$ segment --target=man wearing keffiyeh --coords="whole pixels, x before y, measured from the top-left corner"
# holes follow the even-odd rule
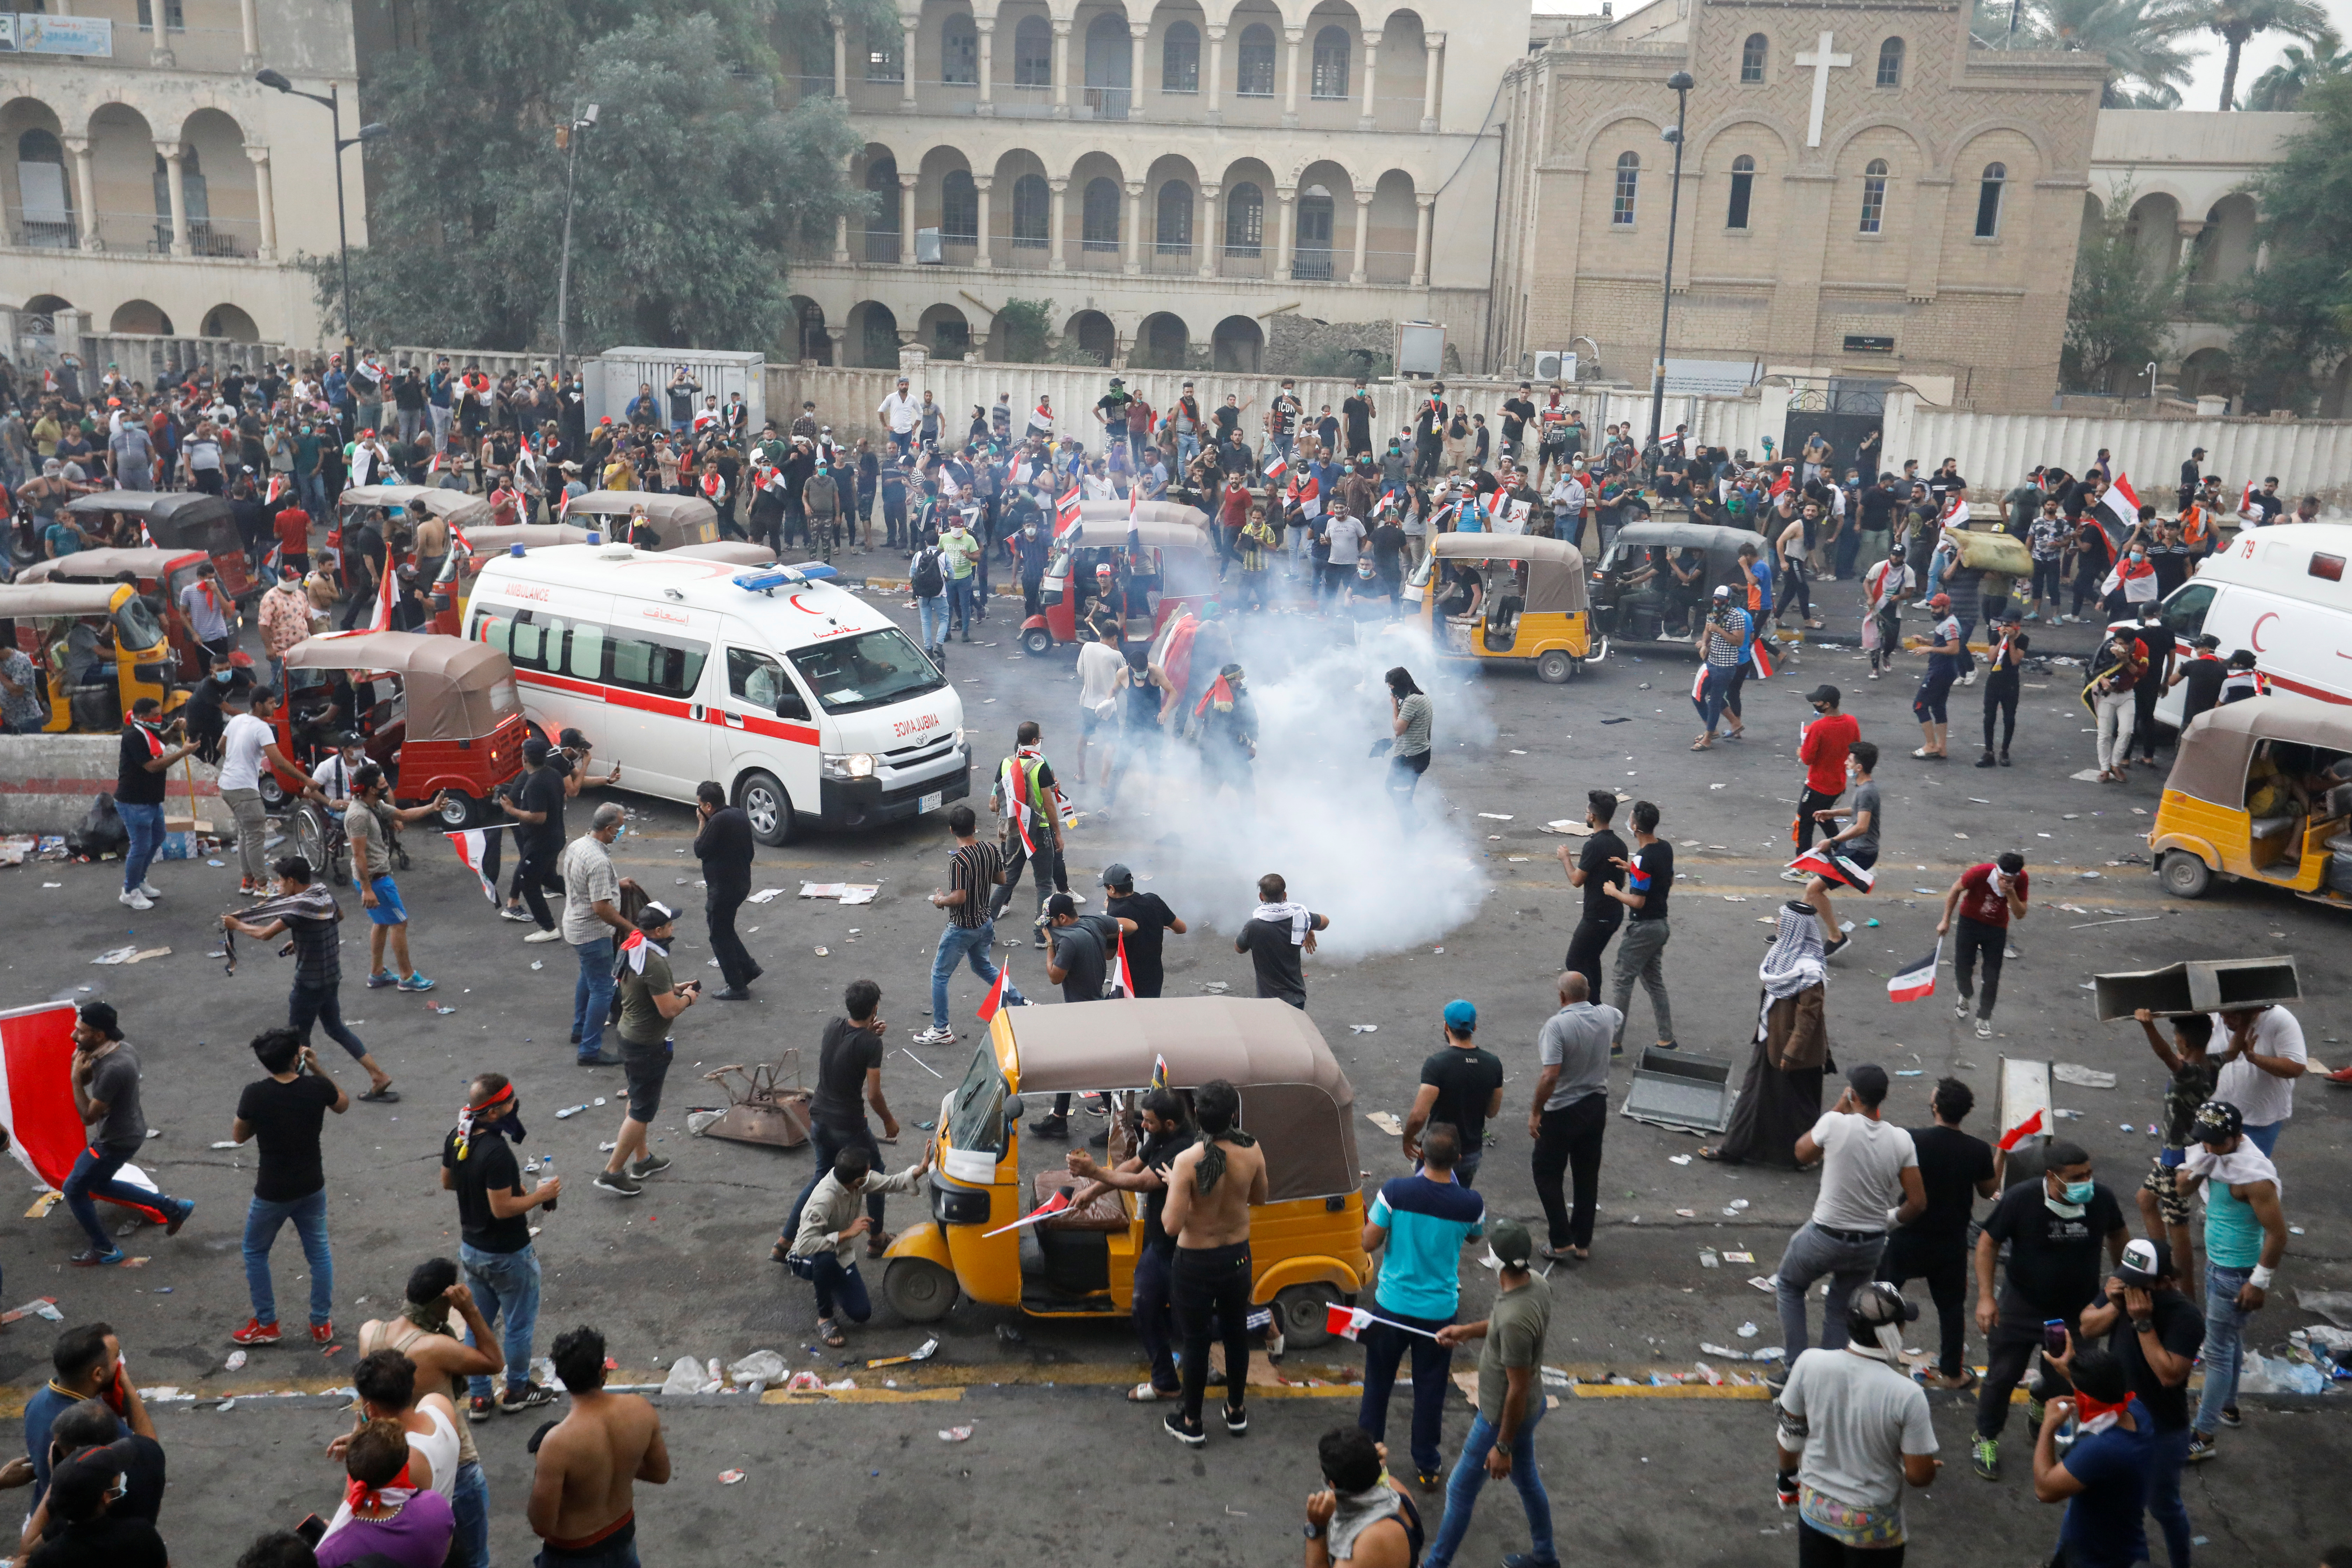
[[[325,883],[314,881],[315,870],[302,856],[285,856],[272,864],[278,880],[277,896],[220,918],[227,971],[233,977],[236,967],[235,936],[241,934],[263,942],[286,933],[297,963],[289,1004],[289,1025],[308,1047],[313,1023],[323,1025],[329,1036],[369,1074],[372,1087],[359,1098],[372,1103],[394,1103],[401,1097],[390,1088],[392,1081],[358,1037],[344,1025],[340,1007],[340,908]]]

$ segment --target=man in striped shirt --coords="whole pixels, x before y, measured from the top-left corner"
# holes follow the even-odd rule
[[[1000,974],[990,956],[993,941],[993,926],[989,906],[989,895],[1004,881],[1003,852],[995,845],[981,841],[976,835],[976,816],[970,806],[960,805],[951,810],[949,821],[957,844],[950,858],[950,889],[931,893],[929,902],[948,912],[948,923],[940,940],[931,975],[931,1027],[914,1036],[917,1044],[947,1044],[958,1037],[948,1023],[948,980],[960,962],[969,962],[973,973],[992,988]],[[1003,1004],[1022,1005],[1024,999],[1008,980]]]

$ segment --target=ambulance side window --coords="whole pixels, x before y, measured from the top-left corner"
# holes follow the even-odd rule
[[[488,647],[509,656],[511,662],[511,637],[512,623],[510,619],[493,611],[485,613],[476,623],[477,638]]]
[[[508,652],[510,662],[519,669],[544,670],[543,650],[547,643],[546,627],[534,620],[534,612],[526,610],[518,613],[512,626]]]
[[[709,645],[651,632],[617,630],[606,635],[610,653],[609,685],[682,699],[693,696],[709,651]]]
[[[727,668],[730,696],[741,700],[747,707],[762,713],[774,713],[780,700],[788,692],[798,697],[778,660],[763,653],[730,647],[727,649]]]
[[[576,623],[572,626],[564,660],[564,672],[577,679],[600,681],[604,679],[604,654],[607,635],[604,627],[586,623]]]
[[[2216,588],[2210,584],[2192,583],[2182,586],[2163,605],[2161,618],[2163,624],[2176,637],[2191,638],[2200,633],[2216,594]]]

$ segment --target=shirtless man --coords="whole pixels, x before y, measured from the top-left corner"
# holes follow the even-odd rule
[[[401,1316],[362,1323],[357,1346],[363,1357],[386,1348],[403,1352],[414,1365],[416,1388],[460,1397],[470,1376],[494,1377],[505,1370],[500,1341],[492,1333],[452,1259],[437,1257],[417,1267],[409,1277]],[[449,1561],[450,1568],[487,1568],[488,1560],[487,1483],[468,1423],[458,1426],[458,1449],[454,1489],[448,1493],[456,1518],[456,1535]],[[448,1324],[453,1313],[471,1333],[471,1343],[457,1336]]]
[[[1219,1079],[1203,1083],[1195,1093],[1195,1118],[1202,1138],[1177,1156],[1169,1168],[1161,1224],[1176,1239],[1172,1280],[1173,1310],[1183,1337],[1182,1404],[1164,1420],[1167,1432],[1194,1448],[1206,1442],[1202,1416],[1213,1312],[1219,1318],[1225,1354],[1227,1397],[1223,1420],[1230,1434],[1240,1437],[1248,1430],[1244,1404],[1253,1271],[1249,1243],[1250,1206],[1268,1201],[1266,1163],[1254,1136],[1239,1129],[1240,1096],[1231,1082]]]
[[[557,1337],[552,1348],[553,1365],[572,1400],[570,1414],[546,1433],[540,1445],[526,1519],[545,1547],[537,1559],[541,1568],[637,1568],[632,1486],[637,1479],[661,1486],[669,1480],[671,1468],[656,1411],[641,1396],[604,1392],[605,1343],[599,1331],[582,1325]]]

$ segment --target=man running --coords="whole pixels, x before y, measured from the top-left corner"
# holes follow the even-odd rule
[[[537,1560],[541,1568],[636,1568],[633,1483],[667,1484],[672,1472],[657,1412],[643,1396],[604,1390],[605,1346],[602,1333],[583,1324],[557,1337],[551,1352],[557,1374],[571,1396],[571,1411],[540,1440],[526,1519],[544,1545]]]
[[[1582,850],[1574,852],[1564,843],[1556,851],[1571,887],[1582,890],[1583,906],[1561,967],[1583,975],[1588,997],[1601,994],[1601,963],[1611,940],[1616,935],[1624,918],[1625,909],[1610,895],[1609,889],[1622,885],[1628,847],[1610,826],[1619,802],[1613,791],[1598,789],[1588,791],[1587,837]]]
[[[1228,1432],[1238,1438],[1248,1431],[1245,1400],[1253,1270],[1249,1240],[1251,1206],[1266,1201],[1269,1190],[1265,1160],[1253,1135],[1239,1129],[1240,1096],[1231,1082],[1219,1078],[1201,1085],[1194,1094],[1199,1141],[1175,1157],[1169,1169],[1161,1224],[1176,1237],[1172,1279],[1173,1306],[1182,1338],[1182,1404],[1162,1424],[1171,1436],[1194,1449],[1205,1444],[1202,1407],[1207,1379],[1213,1314],[1223,1332],[1227,1394],[1223,1419]]]
[[[2021,853],[2007,850],[1993,862],[1977,865],[1964,871],[1948,889],[1937,931],[1939,939],[1958,925],[1953,960],[1956,987],[1955,1017],[1965,1022],[1973,994],[1972,976],[1980,954],[1983,973],[1983,994],[1974,1031],[1981,1038],[1993,1035],[1990,1019],[1995,1005],[2011,922],[2025,919],[2030,879]]]
[[[95,1200],[100,1198],[138,1210],[167,1216],[166,1236],[176,1236],[193,1213],[194,1201],[164,1195],[152,1186],[135,1186],[116,1179],[117,1172],[142,1150],[148,1131],[141,1105],[142,1075],[138,1057],[124,1041],[115,1007],[105,1002],[80,1004],[72,1037],[75,1048],[69,1067],[70,1088],[87,1141],[62,1188],[66,1205],[89,1241],[89,1247],[68,1259],[77,1267],[116,1266],[126,1260],[99,1221]]]
[[[1883,817],[1880,791],[1873,777],[1880,749],[1871,742],[1856,741],[1848,749],[1844,767],[1854,787],[1850,806],[1822,809],[1813,815],[1824,828],[1836,828],[1822,843],[1813,861],[1835,870],[1835,884],[1866,895],[1875,882],[1871,873],[1880,852]],[[1853,940],[1840,930],[1828,895],[1833,878],[1818,870],[1807,881],[1803,900],[1818,913],[1826,940],[1822,955],[1826,961]]]

